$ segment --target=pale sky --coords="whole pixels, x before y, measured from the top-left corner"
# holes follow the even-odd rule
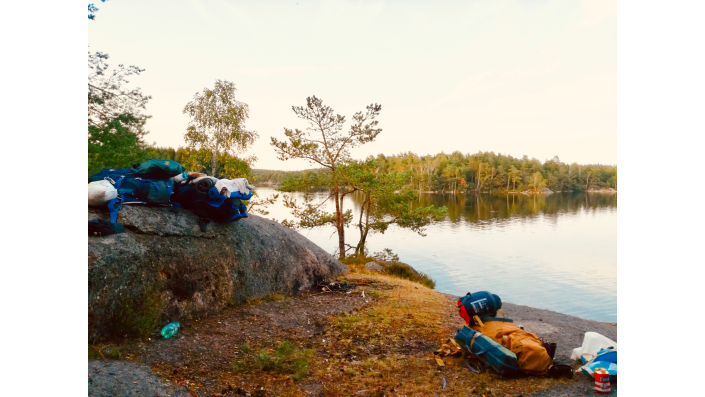
[[[153,99],[148,104],[147,142],[176,147],[185,145],[183,137],[189,118],[181,112],[197,91],[213,86],[215,79],[234,81],[238,90],[237,99],[250,105],[250,117],[245,126],[261,135],[249,152],[260,158],[253,168],[293,170],[313,167],[307,161],[278,161],[269,137],[284,138],[284,128],[304,128],[305,123],[297,118],[290,107],[304,105],[306,96],[315,95],[349,120],[355,112],[374,102],[383,105],[378,124],[383,130],[377,140],[353,151],[354,158],[411,151],[421,155],[456,151],[475,154],[478,150],[548,159],[557,155],[565,162],[617,164],[617,2],[600,0],[450,1],[340,1],[114,0],[95,4],[100,8],[95,21],[88,21],[88,50],[109,53],[111,65],[137,65],[147,71],[131,80]]]

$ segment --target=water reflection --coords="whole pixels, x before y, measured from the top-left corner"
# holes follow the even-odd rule
[[[546,196],[506,195],[478,195],[422,194],[414,206],[436,205],[449,207],[447,220],[427,228],[425,238],[407,230],[390,228],[385,234],[373,234],[367,243],[371,253],[389,247],[404,260],[433,277],[439,291],[459,295],[468,291],[489,290],[500,295],[505,301],[553,310],[590,319],[616,322],[617,276],[617,194],[554,194]],[[301,232],[329,252],[333,252],[338,244],[332,228]],[[292,219],[280,201],[271,210],[270,218]],[[361,197],[349,196],[344,205],[357,215]],[[359,236],[356,228],[347,228],[346,240],[354,244]],[[320,200],[328,195],[324,191],[315,194]],[[267,196],[272,190],[260,189],[260,194]],[[331,212],[335,205],[329,201],[327,208]],[[293,197],[302,198],[304,194],[294,193]]]

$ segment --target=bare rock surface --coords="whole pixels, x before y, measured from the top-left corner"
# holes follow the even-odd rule
[[[159,396],[164,397],[191,397],[191,393],[185,387],[176,385],[160,380],[146,364],[134,362],[107,360],[88,360],[88,397],[97,397]]]
[[[385,273],[385,271],[383,267],[377,263],[375,262],[369,262],[365,264],[365,269],[369,271],[373,271],[383,273]]]
[[[270,294],[297,295],[316,286],[322,281],[347,272],[349,268],[300,234],[273,221],[253,215],[234,223],[220,224],[201,220],[191,212],[175,207],[152,207],[126,205],[120,210],[118,221],[124,224],[127,232],[103,237],[88,237],[88,276],[89,342],[93,342],[128,335],[143,335],[155,333],[166,323],[214,313],[252,297],[262,298]],[[89,208],[88,220],[98,218],[109,219],[107,211]]]

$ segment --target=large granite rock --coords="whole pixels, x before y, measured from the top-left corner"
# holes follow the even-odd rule
[[[140,396],[185,397],[193,396],[186,387],[176,385],[160,380],[146,364],[134,362],[109,360],[88,360],[88,397]]]
[[[190,212],[179,208],[149,207],[126,205],[120,210],[118,221],[124,224],[126,232],[104,237],[88,237],[88,303],[89,341],[94,342],[117,336],[154,334],[169,321],[176,321],[219,311],[228,306],[241,303],[250,297],[264,297],[272,293],[294,295],[311,288],[321,281],[348,272],[347,266],[301,235],[273,221],[253,215],[231,224],[206,223]],[[107,211],[89,208],[88,214],[89,220],[97,218],[109,219]]]

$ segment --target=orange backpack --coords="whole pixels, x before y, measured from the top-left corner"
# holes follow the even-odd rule
[[[523,371],[529,373],[547,373],[553,362],[542,342],[535,334],[527,332],[519,328],[511,322],[497,321],[488,320],[481,325],[474,323],[471,328],[491,338],[509,350],[516,354],[518,360],[519,368]]]

